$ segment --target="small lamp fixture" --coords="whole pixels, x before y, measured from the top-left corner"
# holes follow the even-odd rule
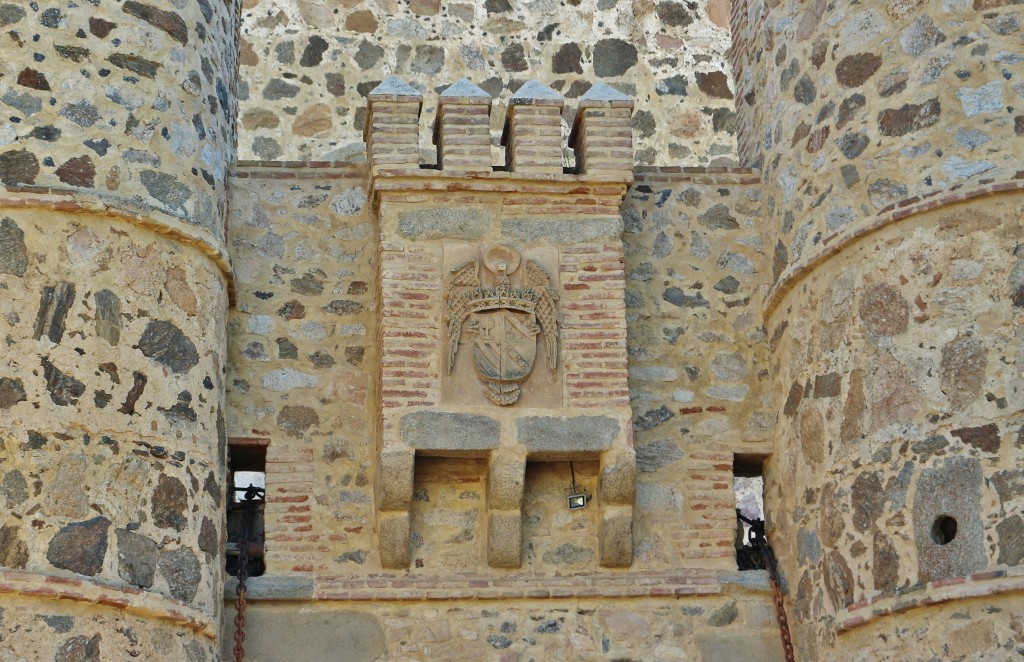
[[[584,508],[590,500],[590,495],[576,487],[573,464],[570,460],[571,481],[571,486],[565,490],[569,493],[567,497],[567,503],[569,510],[575,510]]]

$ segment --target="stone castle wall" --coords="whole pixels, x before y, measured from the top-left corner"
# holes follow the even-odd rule
[[[638,164],[730,165],[735,163],[735,127],[729,66],[724,55],[729,45],[727,1],[575,0],[569,2],[496,0],[465,2],[371,0],[324,3],[307,0],[247,0],[243,6],[240,60],[240,158],[271,160],[351,160],[361,156],[367,93],[389,75],[399,75],[430,98],[445,85],[466,76],[503,103],[526,79],[539,79],[574,101],[596,80],[607,81],[641,103],[633,120]],[[428,126],[421,127],[423,160],[432,159]],[[503,114],[493,116],[495,137],[499,133]],[[428,100],[423,117],[433,117],[433,102]]]
[[[0,310],[5,360],[0,368],[0,536],[1,648],[16,659],[121,659],[127,657],[207,660],[216,658],[223,581],[225,436],[223,384],[227,343],[224,323],[230,293],[223,221],[227,206],[226,164],[233,161],[236,6],[202,1],[186,3],[0,3],[4,40],[0,90],[0,285],[4,292]]]
[[[823,3],[736,4],[733,16],[738,113],[747,128],[739,141],[744,160],[762,167],[765,244],[772,257],[771,288],[764,301],[775,426],[773,455],[767,466],[765,502],[780,562],[788,581],[802,659],[843,659],[856,649],[866,658],[887,652],[910,658],[1010,655],[1019,623],[1006,612],[1020,559],[1019,470],[1021,448],[1020,335],[1021,140],[1019,12],[1001,2],[888,2],[831,9]],[[991,593],[992,611],[984,618],[971,606],[959,630],[946,624],[950,609],[925,610],[902,619],[902,612],[982,592]],[[897,627],[920,634],[890,639]]]

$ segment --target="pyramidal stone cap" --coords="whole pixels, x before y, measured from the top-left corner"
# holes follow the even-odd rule
[[[490,94],[476,85],[467,78],[463,78],[451,85],[439,95],[439,104],[447,103],[490,104],[492,98]]]
[[[422,103],[423,97],[419,91],[406,82],[396,76],[389,76],[376,87],[368,93],[367,98],[370,101],[417,101]]]
[[[628,96],[622,93],[601,81],[597,81],[584,95],[580,97],[580,107],[584,107],[602,105],[607,105],[632,108],[634,104],[633,100]]]
[[[530,80],[525,83],[510,97],[509,102],[512,105],[554,105],[563,106],[565,102],[564,98],[557,92],[537,80]]]

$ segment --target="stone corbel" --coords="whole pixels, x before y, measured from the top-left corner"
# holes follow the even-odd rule
[[[407,568],[409,564],[410,519],[413,491],[415,451],[408,446],[396,444],[384,448],[381,453],[377,479],[378,527],[379,547],[382,566],[386,568]]]
[[[487,489],[487,512],[488,520],[487,547],[488,563],[491,567],[506,568],[517,568],[521,566],[522,530],[522,509],[525,480],[526,454],[512,449],[501,449],[493,453],[489,465]]]
[[[600,509],[599,538],[599,562],[602,567],[630,567],[633,559],[633,538],[632,533],[633,509],[636,487],[636,462],[634,449],[620,445],[601,454],[598,493],[598,501]]]

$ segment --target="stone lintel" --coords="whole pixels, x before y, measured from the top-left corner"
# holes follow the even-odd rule
[[[498,448],[501,428],[499,421],[483,415],[451,412],[419,411],[402,416],[399,422],[399,432],[402,442],[419,451],[484,451]]]
[[[622,426],[618,420],[609,416],[594,416],[581,415],[564,417],[552,416],[536,416],[524,417],[517,420],[517,439],[527,450],[531,457],[565,458],[591,456],[595,453],[608,450],[620,435]]]

